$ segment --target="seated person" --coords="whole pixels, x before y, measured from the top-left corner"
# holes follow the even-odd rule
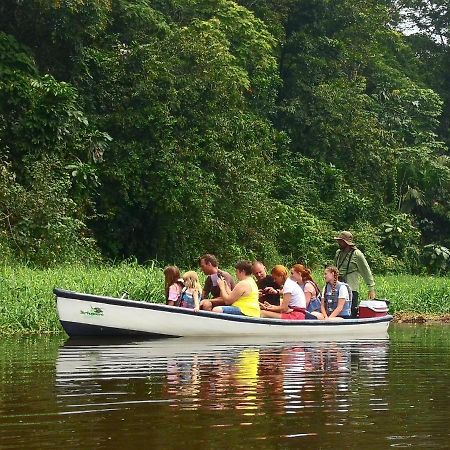
[[[283,286],[281,304],[278,306],[272,305],[266,302],[263,306],[263,310],[261,312],[261,317],[268,318],[273,318],[291,320],[301,320],[305,319],[306,311],[306,302],[304,293],[300,286],[291,278],[289,278],[287,268],[281,265],[276,265],[272,271],[272,276],[276,282]]]
[[[231,275],[227,272],[220,269],[219,270],[217,258],[213,255],[209,254],[205,254],[200,258],[199,263],[202,271],[207,276],[203,290],[201,309],[211,311],[214,306],[225,304],[220,297],[220,289],[218,285],[218,278],[221,277],[224,279],[231,290],[235,287],[235,283]],[[209,295],[211,295],[213,299],[208,300]]]
[[[168,266],[164,269],[165,281],[165,292],[166,304],[173,306],[177,304],[182,290],[184,286],[184,283],[182,279],[180,279],[180,269],[176,266]]]
[[[295,264],[291,270],[291,278],[298,283],[303,290],[305,295],[306,305],[307,311],[306,318],[312,318],[323,319],[323,316],[321,312],[321,292],[317,283],[313,280],[311,270],[301,264]],[[310,317],[311,315],[315,317]]]
[[[193,309],[196,311],[200,310],[201,291],[201,287],[199,281],[198,274],[194,271],[189,271],[183,274],[184,287],[181,292],[180,297],[180,306],[184,308]]]
[[[280,300],[281,286],[276,283],[272,276],[267,274],[266,268],[262,262],[257,261],[254,262],[252,267],[253,275],[255,276],[257,285],[259,289],[259,299],[260,303],[266,302],[270,304],[276,305],[280,305]]]
[[[349,286],[345,283],[338,281],[339,275],[339,270],[333,266],[328,266],[325,270],[324,275],[326,284],[322,298],[321,309],[322,314],[325,320],[341,320],[345,318],[351,318],[351,291]]]
[[[219,277],[218,282],[221,298],[225,304],[224,306],[215,306],[212,312],[240,315],[252,317],[260,317],[260,307],[258,297],[258,288],[252,276],[252,264],[248,261],[241,261],[236,264],[236,274],[239,281],[234,288],[231,290],[225,280]]]

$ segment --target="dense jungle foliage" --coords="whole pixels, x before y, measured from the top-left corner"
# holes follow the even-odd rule
[[[326,262],[334,252],[333,234],[342,229],[351,229],[377,272],[446,272],[450,266],[450,161],[450,86],[449,3],[441,0],[106,0],[3,0],[0,4],[0,249],[3,259],[46,266],[73,261],[119,260],[132,257],[142,262],[153,260],[191,265],[203,251],[216,253],[225,265],[241,257],[290,262],[302,260],[313,266]]]

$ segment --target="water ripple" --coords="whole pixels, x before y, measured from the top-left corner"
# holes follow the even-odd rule
[[[367,448],[410,447],[448,448],[448,381],[445,373],[450,365],[450,345],[429,344],[429,337],[419,346],[402,333],[394,334],[397,339],[368,342],[260,343],[237,341],[174,340],[116,343],[72,342],[55,349],[56,357],[43,360],[38,348],[12,354],[2,371],[2,388],[0,400],[0,448],[51,448],[62,445],[74,449],[151,447],[156,449],[177,448],[287,448],[302,444],[310,447]],[[450,341],[443,340],[441,332],[438,343]]]

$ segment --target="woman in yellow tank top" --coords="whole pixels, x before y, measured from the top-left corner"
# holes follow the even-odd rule
[[[218,279],[218,283],[221,293],[221,298],[227,306],[218,306],[213,308],[213,312],[223,313],[237,315],[242,315],[252,317],[260,317],[260,311],[258,287],[252,276],[252,263],[249,261],[240,261],[235,265],[237,277],[239,281],[231,292],[226,283],[222,279]]]

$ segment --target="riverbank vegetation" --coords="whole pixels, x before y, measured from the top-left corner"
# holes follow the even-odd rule
[[[127,272],[141,290],[147,282],[147,269],[125,268],[94,269],[84,278],[71,278],[58,264],[79,261],[92,264],[135,257],[140,263],[154,259],[191,266],[203,252],[215,252],[226,265],[243,257],[263,259],[268,263],[303,261],[312,266],[325,263],[334,253],[332,237],[339,229],[351,229],[376,273],[445,273],[450,267],[450,166],[448,158],[450,107],[448,3],[443,1],[401,0],[264,0],[256,1],[153,0],[3,0],[0,5],[0,251],[3,260],[20,261],[36,267],[56,267],[54,271],[24,269],[9,290],[2,286],[2,300],[29,293],[30,319],[13,309],[27,306],[20,303],[7,313],[24,328],[53,329],[53,320],[36,313],[53,303],[47,290],[55,284],[113,294],[126,287]],[[408,283],[399,282],[410,294],[397,302],[406,302],[413,294]],[[411,34],[402,33],[407,19],[413,25]]]
[[[50,269],[34,269],[24,266],[0,266],[0,334],[21,333],[36,333],[61,332],[55,304],[55,298],[52,292],[55,287],[102,295],[119,297],[126,291],[131,299],[164,302],[164,278],[162,270],[154,265],[142,266],[135,263],[125,263],[115,266],[95,266],[71,265]],[[415,276],[377,276],[377,281],[379,297],[391,299],[390,312],[407,319],[442,317],[450,314],[450,293],[448,287],[448,280],[444,278]]]

